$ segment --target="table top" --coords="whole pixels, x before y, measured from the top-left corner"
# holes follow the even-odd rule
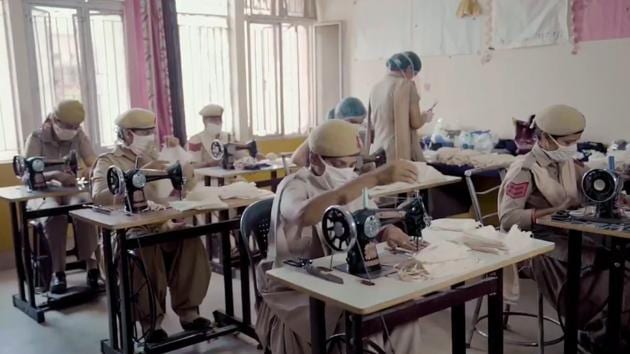
[[[390,196],[417,191],[429,189],[460,182],[463,178],[455,176],[445,176],[444,179],[420,182],[412,184],[402,183],[397,183],[390,185],[376,187],[370,190],[369,193],[370,197],[374,198]]]
[[[402,281],[394,277],[383,277],[373,280],[374,286],[363,285],[358,277],[336,270],[331,273],[344,279],[344,284],[337,284],[312,276],[297,268],[288,266],[268,270],[267,275],[289,287],[325,302],[339,307],[355,314],[366,315],[378,312],[437,291],[445,290],[456,284],[466,281],[551,251],[555,248],[553,243],[535,239],[531,239],[531,243],[526,247],[507,255],[499,255],[486,253],[474,252],[479,261],[475,266],[469,267],[445,276],[416,281]],[[326,267],[330,265],[330,257],[323,257],[313,261],[313,265]],[[346,253],[339,253],[334,256],[333,267],[345,262]],[[379,244],[379,254],[385,253],[385,244]],[[426,240],[431,242],[431,238],[427,236]]]
[[[216,178],[228,178],[246,175],[253,174],[261,172],[269,172],[281,170],[284,170],[284,166],[280,164],[272,165],[267,167],[263,167],[259,169],[251,170],[227,170],[219,166],[200,168],[195,170],[195,174],[198,176]]]
[[[17,186],[12,186],[0,188],[0,199],[9,202],[21,202],[34,199],[70,196],[90,191],[87,187],[49,187],[45,190],[29,191],[24,185],[19,185]]]
[[[225,200],[227,207],[219,207],[181,211],[171,208],[165,210],[134,214],[127,213],[121,209],[114,210],[109,214],[98,212],[90,208],[81,209],[70,212],[70,216],[76,219],[87,222],[94,225],[105,229],[114,230],[126,229],[165,222],[172,219],[176,219],[185,218],[200,214],[205,214],[211,212],[247,207],[257,201],[270,197],[269,196],[259,199],[233,199]]]
[[[626,231],[623,229],[623,225],[600,223],[575,220],[568,220],[564,221],[558,220],[553,220],[550,215],[536,220],[537,224],[540,225],[567,230],[571,230],[583,232],[591,234],[630,239],[630,231]]]

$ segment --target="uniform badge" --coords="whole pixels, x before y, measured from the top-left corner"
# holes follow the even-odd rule
[[[517,199],[522,198],[526,196],[529,184],[529,182],[515,183],[511,182],[507,187],[506,190],[506,194],[510,197],[514,199]]]

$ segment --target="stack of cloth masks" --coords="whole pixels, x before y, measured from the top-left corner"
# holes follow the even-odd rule
[[[475,150],[463,149],[457,148],[445,147],[439,149],[437,152],[435,162],[456,166],[472,166],[476,168],[482,168],[496,166],[505,166],[510,164],[514,161],[515,157],[507,154],[489,153],[485,153]]]

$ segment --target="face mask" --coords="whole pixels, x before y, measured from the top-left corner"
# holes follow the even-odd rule
[[[329,180],[334,188],[340,187],[358,176],[352,167],[342,168],[334,167],[328,163],[324,162],[325,166],[324,176]]]
[[[551,140],[558,146],[558,150],[550,151],[544,150],[547,155],[553,160],[557,162],[569,161],[572,160],[574,155],[578,152],[577,148],[577,144],[573,144],[568,146],[564,146],[558,143],[557,140],[550,136]]]
[[[210,135],[213,137],[220,134],[222,126],[214,123],[207,123],[205,126],[205,131]]]
[[[145,135],[138,135],[132,132],[133,138],[133,142],[128,146],[136,155],[140,155],[149,151],[151,147],[155,144],[155,134]]]
[[[53,121],[52,126],[55,133],[55,134],[59,140],[66,141],[73,139],[76,134],[77,134],[78,130],[71,129],[67,129],[63,128]]]

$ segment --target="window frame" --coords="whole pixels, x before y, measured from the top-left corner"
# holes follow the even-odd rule
[[[245,46],[244,51],[246,60],[247,84],[246,90],[247,94],[247,127],[249,136],[259,140],[283,138],[294,138],[307,136],[309,132],[302,132],[286,134],[285,130],[283,77],[282,62],[283,58],[282,45],[282,25],[285,24],[301,26],[305,27],[307,31],[309,68],[308,69],[310,79],[308,84],[310,93],[308,122],[310,127],[317,123],[313,111],[315,109],[314,70],[313,60],[314,56],[314,28],[317,23],[316,18],[306,17],[295,17],[268,15],[248,15],[246,6],[245,9],[244,23],[245,31]],[[276,40],[274,51],[277,55],[276,64],[277,68],[276,79],[277,81],[276,94],[278,98],[276,103],[279,116],[278,132],[274,134],[260,135],[254,134],[253,127],[253,116],[251,111],[252,103],[252,87],[250,79],[252,74],[251,69],[252,68],[250,24],[265,24],[277,26],[281,30],[278,32],[274,31],[274,36]],[[305,0],[305,6],[309,6],[311,0]],[[281,7],[280,12],[285,11]]]
[[[35,51],[35,39],[32,9],[37,6],[70,9],[76,10],[77,17],[78,55],[80,63],[79,69],[81,93],[81,101],[85,104],[87,117],[97,117],[98,121],[91,121],[87,119],[83,124],[84,132],[89,136],[93,146],[98,153],[109,150],[113,145],[107,145],[101,141],[100,120],[98,113],[98,105],[96,75],[91,25],[90,21],[91,11],[97,11],[104,15],[120,15],[123,26],[123,34],[126,33],[124,1],[112,0],[26,0],[23,3],[23,12],[25,19],[26,47],[28,54],[27,66],[32,75],[30,79],[30,88],[33,93],[32,104],[32,115],[30,125],[36,129],[40,126],[45,114],[41,106],[39,77],[37,67],[37,57]],[[124,62],[127,66],[129,58],[127,51],[127,39],[124,35]],[[125,78],[127,87],[130,87],[128,71]],[[30,132],[22,131],[26,137]]]
[[[15,150],[0,151],[0,162],[8,161],[13,157],[9,156],[20,152],[23,146],[21,130],[22,128],[21,119],[17,119],[19,113],[17,96],[18,94],[16,84],[15,69],[16,65],[14,52],[12,47],[12,26],[10,17],[9,0],[0,0],[0,12],[4,26],[5,38],[4,38],[6,49],[8,69],[9,74],[8,83],[11,92],[10,97],[11,110],[14,117],[14,125],[13,133],[17,136]]]

